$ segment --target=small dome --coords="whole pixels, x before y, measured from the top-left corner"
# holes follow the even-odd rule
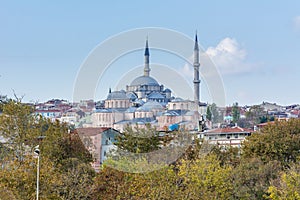
[[[155,110],[153,109],[158,110],[163,110],[163,106],[159,103],[155,101],[149,101],[142,106],[139,108],[146,110]]]
[[[171,101],[172,102],[180,102],[185,101],[181,98],[176,98]]]
[[[107,100],[108,99],[130,99],[126,96],[126,92],[123,90],[119,91],[114,91],[108,94]]]
[[[171,90],[167,88],[163,91],[167,93],[171,93]]]
[[[153,78],[151,77],[145,76],[141,76],[139,77],[138,77],[131,82],[131,86],[149,85],[152,86],[159,86],[158,82]]]

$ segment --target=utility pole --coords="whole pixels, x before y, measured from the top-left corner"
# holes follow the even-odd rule
[[[36,185],[37,183],[36,188],[36,200],[40,199],[39,198],[39,169],[40,161],[39,156],[40,152],[39,145],[36,146],[34,152],[36,156],[37,154],[37,176]]]

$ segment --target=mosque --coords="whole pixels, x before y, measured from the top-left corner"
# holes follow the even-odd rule
[[[146,43],[144,57],[144,74],[134,79],[130,84],[126,86],[126,90],[114,91],[109,90],[108,96],[104,101],[103,107],[95,109],[92,115],[92,127],[110,127],[122,132],[127,125],[143,127],[148,123],[156,127],[160,130],[165,130],[171,125],[176,124],[190,130],[196,130],[198,127],[200,117],[206,110],[206,104],[201,103],[199,99],[200,93],[200,88],[199,69],[200,65],[199,58],[199,47],[196,33],[195,37],[194,52],[194,61],[193,65],[194,69],[194,78],[193,82],[194,86],[194,101],[188,100],[184,100],[181,98],[172,96],[172,91],[157,82],[154,78],[150,76],[150,66],[149,62],[150,54],[147,38]]]

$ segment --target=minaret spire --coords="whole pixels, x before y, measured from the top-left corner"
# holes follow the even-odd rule
[[[195,36],[194,54],[194,64],[193,62],[194,70],[194,81],[193,79],[194,87],[194,100],[196,104],[199,104],[200,100],[200,88],[199,69],[200,65],[199,60],[199,47],[198,45],[197,30]]]
[[[199,51],[198,41],[197,34],[197,30],[195,36],[195,41],[194,50],[198,50]]]
[[[150,76],[150,72],[149,61],[150,54],[149,51],[148,42],[148,38],[147,36],[146,43],[146,44],[144,56],[145,63],[144,68],[144,76]]]

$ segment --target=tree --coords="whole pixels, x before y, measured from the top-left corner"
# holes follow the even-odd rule
[[[174,164],[146,173],[128,173],[116,170],[105,166],[99,173],[97,177],[93,196],[97,199],[230,199],[231,195],[233,191],[231,178],[232,170],[231,166],[221,166],[216,156],[214,155],[207,155],[192,160],[188,160],[184,157]],[[141,162],[141,168],[144,163]]]
[[[223,121],[222,116],[220,116],[217,106],[214,102],[211,106],[212,118],[213,123],[219,123]]]
[[[257,200],[261,199],[262,200],[267,193],[268,187],[270,186],[270,182],[277,177],[280,172],[281,168],[280,163],[276,161],[271,161],[267,163],[263,163],[260,159],[256,158],[249,158],[251,159],[241,160],[240,164],[234,169],[234,173],[231,173],[234,186],[234,189],[232,195],[235,199],[249,199]]]
[[[67,200],[72,199],[90,199],[92,198],[93,188],[93,179],[95,175],[95,172],[93,168],[88,164],[84,163],[76,158],[71,158],[63,160],[62,167],[62,174],[61,184],[59,188],[60,197]]]
[[[219,113],[217,106],[215,103],[213,103],[207,107],[206,116],[206,117],[208,120],[213,122],[214,123],[218,123],[222,122],[222,118]]]
[[[237,167],[240,163],[241,162],[240,155],[240,149],[236,147],[230,147],[225,150],[224,149],[223,147],[216,145],[212,147],[211,152],[212,153],[217,157],[220,162],[220,165],[223,166],[228,165],[233,167]]]
[[[36,165],[37,159],[32,156],[33,155],[29,155],[24,157],[22,163],[17,160],[13,160],[7,163],[0,171],[0,182],[1,188],[5,188],[13,194],[10,194],[18,199],[34,199],[36,194]],[[40,169],[40,187],[39,191],[40,195],[40,199],[59,199],[59,194],[58,189],[61,183],[61,178],[60,174],[55,168],[53,162],[46,157],[41,156]]]
[[[116,145],[122,150],[127,151],[133,153],[146,153],[151,152],[155,150],[160,149],[161,140],[156,129],[152,127],[148,124],[146,128],[145,129],[143,128],[141,129],[137,127],[136,126],[134,130],[131,126],[127,126],[124,131],[116,140],[117,140]]]
[[[242,149],[242,156],[245,158],[257,157],[266,163],[270,161],[276,160],[280,162],[283,167],[287,167],[292,163],[296,162],[298,157],[300,156],[300,119],[291,119],[288,121],[277,121],[273,124],[269,124],[258,132],[251,135],[247,139],[243,144]]]
[[[234,103],[232,107],[232,111],[233,123],[237,123],[240,118],[240,109],[237,102],[235,103]]]
[[[96,200],[97,199],[105,199],[109,200],[122,199],[129,199],[128,196],[128,192],[133,174],[117,170],[113,168],[108,167],[104,165],[100,172],[97,175],[95,179],[95,183],[93,188],[92,199]]]
[[[211,154],[198,159],[194,161],[183,160],[180,162],[178,175],[181,181],[182,179],[181,187],[181,191],[179,188],[179,193],[181,193],[178,199],[230,199],[233,191],[233,187],[230,175],[233,173],[231,167],[226,165],[221,167],[216,155]]]
[[[263,107],[262,107],[259,105],[253,105],[255,106],[251,106],[248,112],[246,112],[246,118],[248,122],[249,120],[249,124],[250,123],[252,127],[257,124],[259,123],[263,123],[268,121],[267,118],[267,112],[264,111]]]
[[[211,106],[207,106],[206,116],[207,120],[211,121],[212,119],[212,113],[210,107]]]
[[[271,185],[268,189],[268,195],[265,195],[266,198],[274,200],[284,199],[291,200],[300,200],[300,168],[299,164],[292,166],[290,170],[289,168],[286,172],[282,172],[281,175],[278,180],[274,180]]]
[[[0,117],[0,131],[7,143],[0,146],[2,154],[1,159],[0,184],[1,188],[6,188],[14,196],[18,199],[32,199],[35,197],[36,179],[36,159],[33,154],[34,147],[39,144],[40,152],[40,199],[76,199],[89,198],[88,190],[93,183],[94,174],[90,165],[91,157],[83,145],[78,135],[74,133],[69,135],[68,130],[68,126],[57,121],[53,122],[40,116],[34,115],[34,108],[18,101],[11,101],[3,106],[3,113]]]
[[[10,145],[10,148],[14,149],[13,153],[14,153],[16,157],[20,158],[25,154],[25,150],[26,145],[33,147],[33,143],[39,134],[39,130],[36,125],[38,120],[37,116],[33,115],[33,110],[34,110],[31,106],[25,105],[18,101],[10,101],[3,106],[3,113],[0,117],[0,131],[2,135],[7,141]]]

